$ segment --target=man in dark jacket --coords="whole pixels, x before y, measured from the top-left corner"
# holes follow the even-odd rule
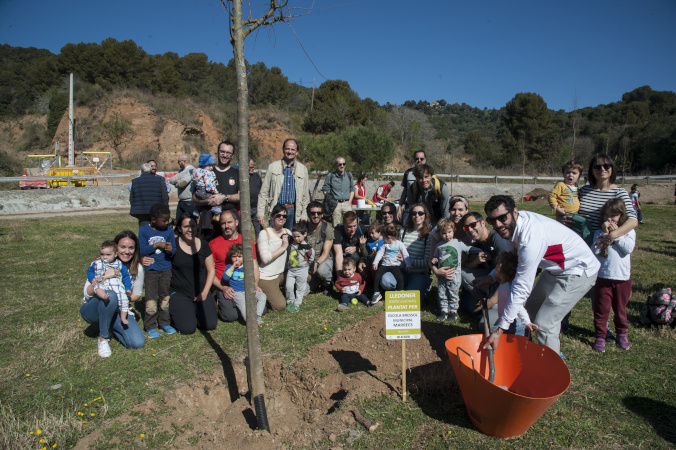
[[[168,205],[168,195],[164,178],[154,175],[151,171],[151,166],[148,162],[141,164],[141,175],[132,180],[130,188],[130,215],[138,219],[139,224],[139,228],[149,223],[150,219],[149,213],[151,206],[157,203],[164,203]]]

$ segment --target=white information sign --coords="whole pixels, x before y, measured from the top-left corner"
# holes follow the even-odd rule
[[[387,291],[385,295],[386,327],[386,337],[391,340],[412,339],[420,339],[421,335],[420,296],[419,291]]]

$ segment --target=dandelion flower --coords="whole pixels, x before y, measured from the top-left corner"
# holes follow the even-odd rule
[[[44,439],[40,439],[39,442],[39,443],[43,443],[46,444],[47,443]]]
[[[101,399],[101,397],[98,397],[92,400],[93,401],[97,401]]]
[[[57,446],[57,444],[53,444],[52,447],[52,448],[56,448]]]
[[[92,413],[89,415],[94,416],[95,416],[95,413]]]
[[[29,377],[30,375],[31,374],[26,374],[26,377]]]
[[[90,392],[93,392],[93,389],[90,389]]]
[[[142,432],[140,435],[141,439],[142,438],[145,436]]]
[[[39,435],[43,432],[39,429],[37,429],[36,432],[37,435]]]
[[[35,433],[32,431],[28,434],[32,435]]]
[[[85,407],[89,405],[87,404],[86,402],[84,405]]]

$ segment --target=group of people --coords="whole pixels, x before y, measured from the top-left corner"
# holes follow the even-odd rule
[[[564,184],[555,186],[551,199],[557,220],[517,209],[511,196],[494,196],[486,203],[483,214],[470,211],[466,197],[450,196],[446,184],[436,176],[423,151],[414,152],[414,165],[403,174],[398,205],[390,200],[394,181],[378,187],[372,199],[382,203],[377,219],[367,227],[351,208],[367,196],[363,174],[355,181],[342,156],[335,159],[335,170],[327,175],[321,190],[336,201],[329,221],[323,203],[310,199],[308,169],[296,159],[299,145],[294,138],[283,142],[283,158],[270,164],[263,179],[255,171],[255,160],[251,157],[248,168],[251,197],[251,218],[257,237],[252,245],[258,321],[267,310],[298,312],[308,292],[339,293],[338,311],[348,311],[353,304],[380,307],[385,290],[418,290],[423,298],[431,287],[432,273],[438,280],[439,321],[457,321],[460,306],[469,314],[480,311],[480,299],[488,297],[489,319],[492,332],[486,343],[496,348],[502,333],[535,331],[539,340],[558,352],[561,321],[594,285],[594,321],[597,337],[605,340],[609,308],[613,309],[618,346],[629,349],[625,310],[631,288],[628,256],[635,240],[636,214],[626,191],[615,185],[615,163],[606,155],[596,155],[589,166],[589,184],[576,189],[582,166],[573,161],[564,166]],[[130,184],[131,214],[139,220],[139,236],[128,230],[100,246],[100,256],[89,268],[81,316],[99,327],[99,356],[110,356],[109,340],[114,334],[128,349],[143,346],[144,340],[178,332],[185,334],[216,328],[219,319],[226,321],[246,320],[243,265],[244,249],[240,228],[239,168],[231,163],[236,149],[227,140],[218,145],[216,162],[210,155],[200,155],[199,168],[194,168],[185,154],[178,159],[180,170],[169,182],[177,187],[179,198],[174,229],[168,226],[171,221],[165,179],[155,174],[149,162],[141,166],[141,175]],[[140,299],[145,285],[144,336],[128,303]],[[597,338],[594,350],[604,351]],[[543,272],[533,287],[538,268]]]

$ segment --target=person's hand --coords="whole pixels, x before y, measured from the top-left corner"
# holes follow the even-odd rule
[[[264,221],[265,221],[264,217],[257,217],[258,223],[263,227],[265,226]]]
[[[396,213],[396,217],[397,221],[401,221],[402,217],[402,211],[401,207],[398,207]]]
[[[480,252],[479,254],[478,252],[478,258],[479,262],[484,263],[488,261],[490,261],[491,257],[489,253],[484,252]]]
[[[172,248],[173,248],[171,243],[170,242],[166,242],[164,247],[164,251],[167,253],[172,253]]]
[[[235,292],[233,288],[229,286],[223,286],[222,292],[225,298],[229,300],[234,300],[235,295]]]
[[[121,311],[120,316],[120,320],[122,324],[127,325],[129,323],[126,316],[126,313],[123,314]]]
[[[372,269],[373,271],[377,271],[378,269],[378,265],[374,265],[376,264],[372,265]]]
[[[475,278],[472,282],[472,285],[476,287],[481,289],[485,288],[489,286],[494,282],[494,278],[490,275],[485,275],[487,276],[479,277]]]
[[[357,296],[361,295],[362,291],[363,290],[358,289],[356,292],[356,296]]]
[[[363,236],[360,236],[359,240],[360,244],[364,244],[368,241],[367,240],[366,236],[362,235]]]
[[[562,215],[558,215],[558,212],[555,217],[556,220],[561,223],[567,226],[571,224],[573,222],[571,218],[571,215],[567,214]]]
[[[356,252],[357,250],[357,248],[355,246],[345,247],[344,252],[346,254],[352,254]]]
[[[207,199],[206,200],[209,206],[220,206],[225,200],[225,195],[219,193],[211,196]]]
[[[202,302],[206,300],[207,294],[203,293],[205,292],[200,292],[193,300],[193,302]]]
[[[403,253],[402,255],[401,251],[398,251],[396,257],[398,261],[403,262],[404,260]]]
[[[357,268],[358,272],[362,272],[364,271],[366,267],[366,263],[362,261],[361,261],[357,264]]]
[[[438,258],[435,257],[430,260],[430,262],[432,265],[436,265],[438,262]]]
[[[151,266],[155,262],[153,258],[149,256],[144,256],[141,258],[141,262],[142,266],[146,267]]]
[[[263,292],[261,288],[260,288],[258,284],[255,285],[255,290],[258,292]]]
[[[530,324],[525,326],[525,327],[528,331],[533,332],[537,331],[539,328],[537,324],[533,323]]]
[[[607,228],[607,232],[610,233],[611,233],[619,228],[618,224],[614,222],[608,222]]]
[[[313,274],[317,273],[318,269],[318,265],[316,264],[315,263],[314,267],[309,270],[309,274]]]
[[[239,268],[243,266],[243,261],[238,261],[237,263],[233,262],[233,266],[235,269]]]
[[[346,294],[347,289],[348,288],[344,287],[342,289],[341,287],[341,292],[342,294]]]
[[[555,212],[556,216],[564,216],[566,213],[565,209],[557,205],[556,209],[555,207]]]
[[[289,235],[284,234],[282,237],[282,243],[281,248],[286,249],[288,248],[291,238]]]
[[[120,275],[116,274],[116,269],[110,267],[106,269],[101,277],[102,281],[106,279],[115,278],[116,278]]]
[[[490,348],[488,347],[492,347],[493,351],[497,351],[498,346],[500,339],[501,334],[502,336],[503,330],[499,327],[495,332],[490,335],[483,347],[486,350]]]

